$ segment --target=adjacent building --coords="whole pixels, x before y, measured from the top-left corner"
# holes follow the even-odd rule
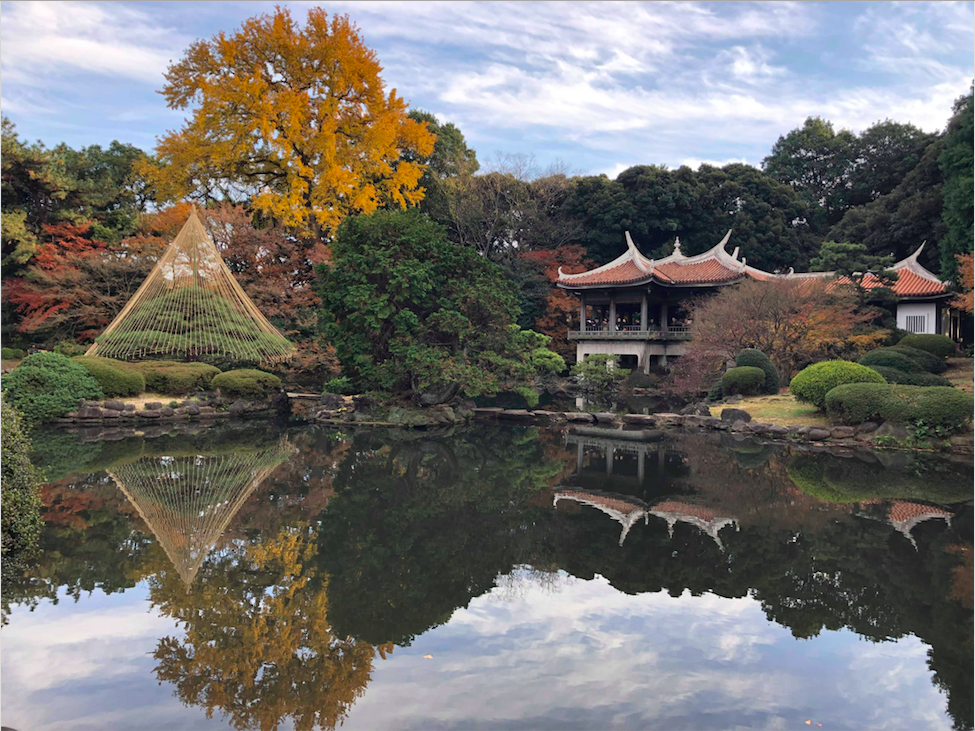
[[[833,272],[771,273],[749,266],[737,247],[729,254],[726,248],[732,234],[731,230],[709,251],[685,257],[676,238],[673,254],[658,260],[649,259],[638,250],[629,233],[625,233],[626,251],[612,262],[588,271],[574,274],[559,273],[558,286],[579,298],[579,328],[569,332],[569,340],[576,342],[576,360],[580,361],[590,354],[605,353],[620,356],[621,367],[649,371],[652,366],[666,366],[671,358],[682,355],[691,336],[692,303],[695,298],[750,278],[760,280],[826,278],[834,276]],[[946,283],[917,262],[923,243],[912,255],[892,266],[899,276],[892,288],[897,297],[897,327],[916,333],[937,333],[960,339],[962,326],[958,313],[950,309],[951,294]],[[864,282],[869,286],[882,286],[878,279],[868,276]]]

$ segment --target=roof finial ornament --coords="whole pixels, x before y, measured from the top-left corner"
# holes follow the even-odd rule
[[[674,252],[675,254],[679,254],[681,253],[679,236],[677,236],[676,238],[675,236]]]

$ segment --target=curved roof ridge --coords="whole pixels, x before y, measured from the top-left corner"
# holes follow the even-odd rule
[[[897,262],[889,268],[895,271],[903,269],[907,269],[923,279],[933,282],[947,285],[948,283],[941,279],[918,262],[918,258],[925,246],[926,242],[925,240],[912,254]]]
[[[631,260],[638,270],[647,274],[652,274],[654,262],[642,255],[633,242],[628,231],[625,231],[625,239],[627,250],[610,262],[597,268],[573,274],[563,273],[561,265],[558,269],[559,280],[567,281],[584,276],[591,275],[614,269]]]

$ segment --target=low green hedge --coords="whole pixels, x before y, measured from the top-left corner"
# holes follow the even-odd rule
[[[895,351],[891,348],[878,348],[867,353],[859,359],[859,364],[870,367],[878,366],[897,369],[903,372],[923,372],[923,368],[914,360],[903,353]]]
[[[722,376],[721,383],[723,395],[756,395],[763,392],[766,380],[765,372],[760,368],[749,366],[731,368]]]
[[[780,387],[780,382],[778,374],[770,359],[762,351],[755,349],[746,349],[739,354],[736,360],[736,366],[741,367],[757,367],[763,370],[764,374],[764,383],[762,392],[768,394],[777,394]]]
[[[926,372],[906,372],[893,368],[878,365],[870,367],[882,375],[891,384],[922,386],[935,386],[952,387],[951,382],[941,376]]]
[[[957,351],[955,344],[951,339],[943,335],[929,334],[911,334],[902,339],[898,344],[900,346],[910,347],[925,351],[933,354],[940,358],[945,359],[955,354]]]
[[[275,375],[254,369],[239,369],[218,374],[213,378],[211,386],[215,389],[219,388],[222,393],[253,399],[261,398],[279,390],[281,386],[281,380]]]
[[[25,353],[24,349],[14,348],[9,348],[5,347],[0,349],[0,357],[4,360],[17,360],[24,357]]]
[[[835,360],[815,363],[800,371],[790,382],[790,391],[797,400],[813,404],[821,409],[825,408],[827,392],[838,386],[851,383],[885,383],[884,377],[867,366],[847,361]]]
[[[131,368],[123,362],[97,356],[78,356],[71,359],[86,368],[91,375],[98,381],[106,397],[121,397],[137,395],[145,391],[146,387],[145,377],[137,370]]]
[[[81,399],[94,400],[103,398],[104,394],[97,380],[91,376],[85,367],[60,354],[49,352],[44,352],[31,355],[24,359],[13,372],[3,377],[2,384],[5,402],[14,406],[28,422],[40,422],[52,420],[74,410]]]
[[[723,391],[721,378],[719,379],[710,387],[707,397],[708,401],[716,402],[723,398]]]
[[[959,430],[972,419],[973,397],[953,388],[860,383],[837,386],[826,395],[826,410],[831,421],[849,424],[857,424],[866,421],[888,421],[901,424],[909,424],[922,421],[927,425]]]
[[[141,373],[145,379],[145,387],[147,391],[168,395],[183,395],[195,392],[208,390],[214,377],[221,372],[213,365],[197,362],[186,363],[173,361],[143,361],[128,363],[128,367]]]
[[[945,360],[929,352],[908,346],[896,345],[891,349],[897,352],[907,356],[920,366],[924,371],[935,374],[939,374],[945,372],[948,366]]]

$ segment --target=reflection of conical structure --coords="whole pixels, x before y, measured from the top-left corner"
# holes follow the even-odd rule
[[[244,292],[226,265],[194,210],[186,223],[137,292],[86,354],[129,360],[167,356],[183,359],[209,356],[238,361],[271,362],[287,357],[294,347],[272,326]]]
[[[119,465],[108,473],[138,512],[155,536],[187,586],[191,584],[204,559],[226,529],[231,520],[256,487],[292,454],[293,448],[285,438],[265,448],[210,455],[144,457],[133,463]]]
[[[618,544],[622,546],[632,526],[642,518],[646,523],[647,511],[645,506],[635,498],[616,496],[605,493],[598,493],[591,491],[568,489],[560,489],[554,493],[553,507],[557,507],[559,499],[566,499],[595,508],[603,512],[622,525],[622,529]]]

